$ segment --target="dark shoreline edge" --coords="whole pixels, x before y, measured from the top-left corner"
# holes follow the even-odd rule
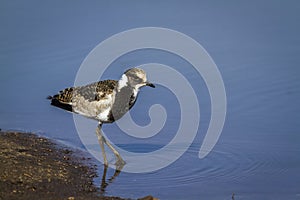
[[[27,133],[12,131],[4,131],[0,129],[0,192],[0,200],[9,199],[66,199],[70,200],[85,199],[87,200],[92,199],[121,200],[124,198],[116,197],[111,197],[101,196],[98,188],[94,185],[93,180],[97,176],[97,166],[91,157],[87,157],[81,150],[74,149],[58,143],[50,139],[31,133]],[[154,199],[152,196],[148,196],[141,199]]]

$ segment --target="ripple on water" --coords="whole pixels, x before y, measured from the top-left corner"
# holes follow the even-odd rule
[[[192,145],[184,155],[183,157],[178,160],[173,164],[162,170],[142,175],[141,174],[137,180],[140,178],[144,181],[139,182],[139,187],[143,187],[143,183],[145,183],[145,187],[158,187],[162,188],[175,187],[185,185],[203,184],[212,181],[218,181],[225,182],[229,180],[232,181],[239,181],[261,173],[276,174],[285,172],[287,168],[283,166],[278,152],[275,147],[273,148],[264,148],[264,143],[249,144],[240,142],[236,143],[226,143],[224,142],[217,145],[215,149],[205,158],[201,160],[197,157],[200,145]],[[176,151],[176,149],[174,148],[169,151]],[[168,184],[156,184],[159,182]]]

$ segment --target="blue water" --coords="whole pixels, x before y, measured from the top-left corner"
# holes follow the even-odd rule
[[[207,50],[217,65],[223,78],[227,96],[227,114],[224,128],[218,143],[210,154],[203,159],[198,159],[198,152],[209,123],[210,115],[210,104],[208,92],[202,79],[189,64],[177,56],[164,52],[153,50],[143,50],[130,53],[119,58],[107,69],[102,78],[119,78],[125,68],[151,62],[163,63],[172,66],[186,76],[196,92],[201,110],[200,128],[194,142],[181,158],[166,168],[154,172],[141,174],[121,173],[105,190],[108,195],[136,198],[150,194],[161,199],[231,199],[233,192],[236,199],[300,199],[300,129],[299,125],[300,113],[300,56],[300,42],[299,13],[300,5],[299,1],[187,1],[152,1],[88,1],[7,1],[0,2],[0,89],[1,93],[0,116],[0,128],[7,130],[33,131],[76,147],[84,149],[75,128],[72,115],[50,106],[45,98],[66,87],[73,85],[77,71],[84,59],[95,46],[112,35],[133,28],[151,26],[170,28],[181,32],[193,38]],[[166,88],[159,86],[155,89],[144,89],[131,113],[138,124],[143,125],[149,123],[148,110],[153,103],[161,103],[169,114],[163,132],[152,138],[146,139],[136,139],[125,136],[116,125],[108,125],[103,128],[118,145],[125,149],[137,152],[148,152],[160,148],[173,137],[180,120],[180,111],[175,96]],[[102,166],[99,162],[99,176],[102,172]],[[114,171],[110,169],[107,176],[112,175]]]

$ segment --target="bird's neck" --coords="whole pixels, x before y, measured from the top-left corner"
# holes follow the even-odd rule
[[[128,83],[128,76],[127,78],[126,74],[123,74],[121,78],[118,82],[118,86],[117,89],[119,93],[121,89],[125,87],[130,87],[130,85]]]

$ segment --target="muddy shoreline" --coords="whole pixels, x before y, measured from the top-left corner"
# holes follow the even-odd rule
[[[49,139],[41,137],[31,133],[9,132],[0,130],[0,192],[0,200],[13,199],[66,199],[70,200],[79,199],[96,199],[121,200],[124,198],[116,197],[110,197],[102,196],[100,189],[94,185],[93,180],[97,176],[97,166],[93,162],[91,157],[88,157],[81,152],[59,144]],[[142,198],[143,199],[153,199],[151,196]]]

